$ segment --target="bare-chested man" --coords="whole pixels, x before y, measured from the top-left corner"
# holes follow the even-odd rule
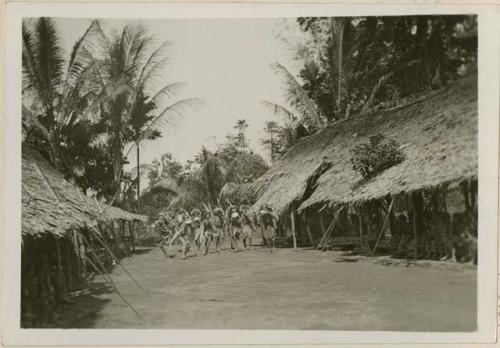
[[[179,240],[182,246],[182,258],[185,260],[190,249],[191,243],[194,238],[194,234],[193,223],[190,216],[187,212],[183,212],[177,215],[177,220],[179,224],[174,235],[171,239],[169,245],[170,247]]]
[[[217,208],[212,212],[206,211],[204,215],[204,220],[205,229],[207,237],[206,244],[206,254],[210,248],[210,244],[215,240],[215,251],[220,253],[222,238],[224,231],[224,223],[225,225],[224,216],[224,212],[221,208]]]
[[[241,221],[241,214],[238,208],[234,206],[228,207],[227,213],[228,223],[227,221],[229,233],[231,240],[231,247],[235,252],[237,249],[237,243],[240,238],[242,226]]]
[[[241,224],[242,226],[241,231],[241,235],[243,243],[244,248],[247,249],[251,249],[252,241],[252,235],[255,230],[255,226],[253,220],[250,215],[249,211],[249,206],[247,205],[243,205],[240,207],[241,217]]]

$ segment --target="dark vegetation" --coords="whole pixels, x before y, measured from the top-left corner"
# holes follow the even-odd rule
[[[276,63],[276,71],[283,79],[287,105],[281,105],[268,101],[262,102],[267,110],[282,118],[282,122],[274,122],[273,127],[265,126],[268,134],[265,139],[274,160],[278,158],[301,137],[299,130],[307,130],[304,135],[314,133],[330,123],[376,108],[402,104],[420,94],[444,87],[477,64],[477,16],[423,16],[349,17],[304,17],[297,20],[306,37],[306,42],[289,42],[293,60],[303,65],[296,75],[282,64]]]
[[[381,134],[377,134],[370,137],[368,141],[357,145],[353,147],[351,160],[354,170],[360,173],[365,178],[369,178],[401,162],[405,159],[405,155],[399,147],[395,140],[390,139]]]

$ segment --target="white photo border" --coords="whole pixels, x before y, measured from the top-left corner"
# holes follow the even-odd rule
[[[121,345],[246,344],[276,344],[299,345],[374,343],[491,343],[496,341],[497,319],[498,219],[498,147],[499,125],[499,8],[492,6],[427,5],[357,5],[286,3],[57,3],[36,3],[16,2],[6,4],[5,28],[6,38],[4,145],[5,153],[4,180],[3,311],[3,343],[7,345]],[[469,333],[404,332],[277,330],[186,330],[30,329],[20,329],[21,195],[21,25],[23,17],[126,18],[136,19],[183,18],[247,18],[321,16],[405,15],[412,14],[478,14],[479,132],[478,136],[479,158],[478,194],[479,210],[478,241],[479,245],[477,306],[478,331]]]

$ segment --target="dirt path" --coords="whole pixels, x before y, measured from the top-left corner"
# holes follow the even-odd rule
[[[142,323],[114,292],[102,292],[92,297],[93,313],[68,325],[75,327],[114,328],[184,328],[215,329],[311,329],[433,331],[473,331],[476,327],[476,271],[472,269],[447,270],[400,266],[388,267],[366,260],[359,262],[337,262],[338,252],[282,249],[271,255],[262,249],[234,253],[227,250],[221,254],[193,257],[183,261],[179,258],[167,260],[158,248],[126,259],[122,262],[148,291],[146,296],[118,267],[111,275],[124,295],[146,319],[147,323]]]

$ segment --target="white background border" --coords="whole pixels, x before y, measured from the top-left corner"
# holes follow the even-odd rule
[[[489,6],[369,5],[359,5],[259,3],[143,3],[110,3],[106,4],[84,3],[7,3],[6,21],[5,118],[4,208],[3,343],[9,345],[124,345],[203,344],[320,344],[343,343],[483,343],[494,342],[496,338],[497,296],[497,253],[498,159],[499,111],[498,107],[499,47],[499,18],[497,8]],[[479,14],[479,250],[478,285],[478,331],[473,333],[353,332],[346,331],[206,330],[136,330],[78,329],[72,330],[20,329],[20,306],[21,178],[21,17],[52,16],[56,17],[111,18],[183,18],[264,17],[331,16],[425,14],[465,14]]]

